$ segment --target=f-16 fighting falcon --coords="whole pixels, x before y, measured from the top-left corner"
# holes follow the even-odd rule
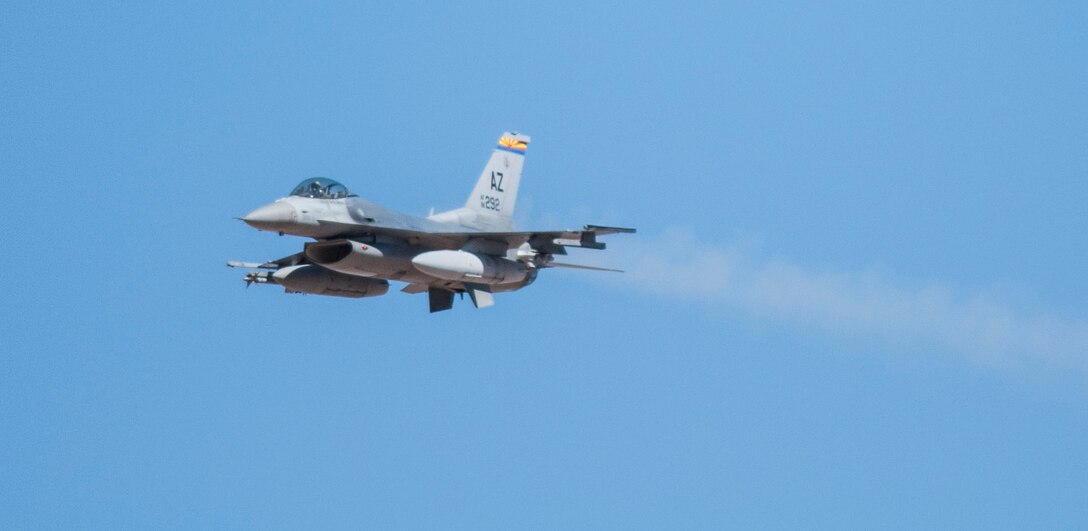
[[[244,277],[246,284],[281,284],[287,293],[304,293],[356,298],[386,295],[390,281],[404,282],[404,293],[427,293],[431,313],[451,309],[455,294],[468,294],[477,308],[493,306],[493,293],[517,290],[533,282],[541,268],[560,267],[606,271],[616,270],[556,262],[555,255],[566,255],[566,247],[605,249],[597,237],[617,233],[634,233],[636,229],[587,225],[582,230],[518,231],[514,229],[513,217],[529,135],[507,132],[502,135],[464,207],[419,218],[396,212],[351,194],[345,186],[328,178],[309,178],[298,185],[289,196],[259,208],[240,218],[249,225],[260,230],[313,238],[304,245],[303,252],[265,263],[228,262],[228,266],[252,269]]]

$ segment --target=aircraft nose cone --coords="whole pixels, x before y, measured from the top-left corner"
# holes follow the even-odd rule
[[[253,227],[262,230],[279,230],[293,223],[297,220],[297,213],[295,208],[291,205],[285,202],[276,202],[258,208],[243,217],[243,221]]]

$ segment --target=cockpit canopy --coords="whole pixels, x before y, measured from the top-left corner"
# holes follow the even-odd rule
[[[337,181],[323,177],[316,177],[302,181],[289,195],[296,196],[311,198],[330,199],[337,199],[347,197],[351,195],[346,187]]]

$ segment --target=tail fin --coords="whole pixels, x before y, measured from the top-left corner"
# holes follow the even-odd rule
[[[485,231],[514,231],[513,216],[526,150],[530,140],[529,136],[516,133],[504,132],[476,184],[464,207],[427,216],[431,220],[459,225]]]
[[[498,216],[511,225],[525,156],[530,137],[522,134],[506,132],[500,137],[498,143],[466,203],[465,208],[490,216]]]

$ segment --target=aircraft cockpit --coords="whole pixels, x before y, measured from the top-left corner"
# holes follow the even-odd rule
[[[338,199],[351,196],[352,195],[344,185],[332,179],[321,177],[316,177],[305,180],[296,187],[289,195],[293,196],[324,199]]]

